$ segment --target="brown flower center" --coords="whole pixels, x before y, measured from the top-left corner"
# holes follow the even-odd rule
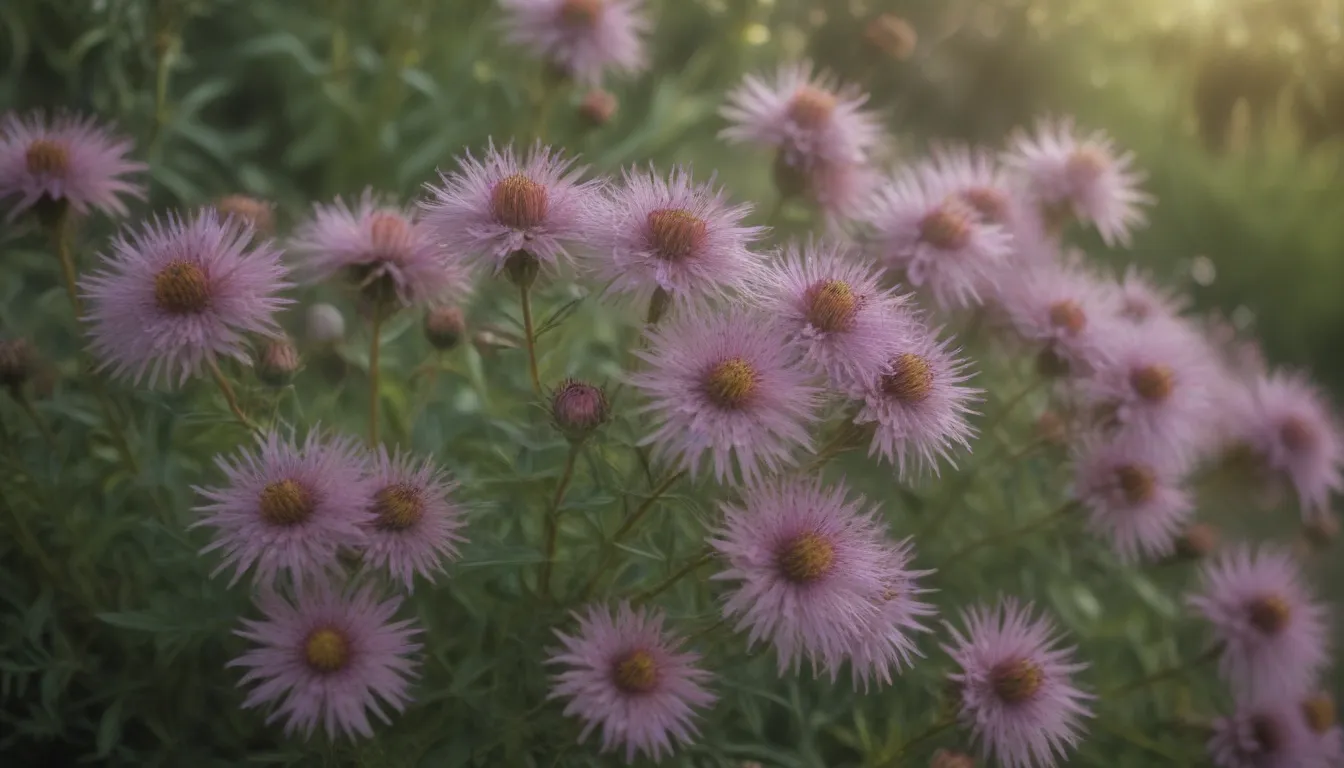
[[[856,314],[860,304],[860,299],[846,282],[833,279],[827,279],[818,282],[808,288],[804,296],[806,322],[823,333],[833,333],[849,330],[853,325]]]
[[[1108,170],[1111,165],[1110,157],[1102,148],[1090,145],[1085,145],[1073,151],[1066,162],[1065,171],[1068,178],[1080,183],[1092,183]]]
[[[1130,384],[1134,391],[1143,399],[1152,403],[1159,403],[1165,401],[1171,394],[1174,389],[1175,383],[1174,373],[1170,367],[1160,364],[1155,364],[1138,368],[1132,371],[1130,377]]]
[[[1073,300],[1065,299],[1051,305],[1048,310],[1048,318],[1051,326],[1064,331],[1071,335],[1076,335],[1082,332],[1087,326],[1087,315],[1081,306]]]
[[[387,256],[399,253],[405,249],[409,240],[411,228],[410,222],[401,214],[395,211],[381,210],[371,214],[368,223],[372,248],[378,255]]]
[[[995,694],[1004,702],[1010,704],[1017,704],[1031,699],[1042,687],[1044,680],[1043,670],[1040,666],[1027,659],[1011,659],[995,665],[990,672],[990,683]]]
[[[1291,608],[1289,604],[1283,597],[1273,594],[1265,594],[1253,599],[1247,604],[1246,608],[1251,625],[1266,635],[1275,636],[1286,629],[1291,618]]]
[[[784,577],[795,584],[805,584],[813,582],[829,573],[834,563],[835,549],[830,541],[817,533],[806,532],[792,539],[777,553],[777,564]]]
[[[293,479],[284,479],[266,485],[261,492],[259,502],[261,518],[267,523],[274,526],[290,526],[299,524],[307,520],[314,511],[314,501],[310,492]]]
[[[891,361],[891,372],[884,376],[881,383],[883,391],[891,397],[902,402],[915,403],[925,400],[932,393],[934,377],[930,362],[924,357],[911,353],[902,353]]]
[[[1277,720],[1267,715],[1256,715],[1250,719],[1250,728],[1252,737],[1263,753],[1273,754],[1279,751],[1284,745],[1285,735],[1281,726]]]
[[[804,85],[795,92],[787,107],[787,117],[802,127],[808,129],[816,129],[825,124],[830,118],[839,103],[836,96],[828,91],[811,86]]]
[[[984,220],[995,223],[1003,223],[1007,218],[1008,201],[1006,196],[998,190],[991,187],[971,187],[961,193],[962,200],[979,214]]]
[[[47,139],[35,139],[27,148],[25,154],[26,167],[28,172],[35,175],[49,175],[60,176],[65,174],[69,167],[70,157],[69,148],[65,143]]]
[[[313,671],[324,674],[334,673],[345,667],[350,657],[349,641],[343,632],[333,627],[320,627],[309,634],[304,644],[304,659]]]
[[[678,262],[693,255],[703,244],[707,235],[707,223],[687,210],[681,209],[658,209],[649,213],[646,218],[648,246],[660,260],[671,262]]]
[[[614,682],[621,691],[628,694],[639,694],[651,692],[657,685],[659,675],[655,659],[647,650],[637,649],[623,656],[614,666]]]
[[[517,230],[525,230],[539,226],[544,222],[549,206],[547,190],[543,185],[520,174],[515,174],[505,178],[494,185],[491,194],[491,202],[492,212],[497,222],[507,227]]]
[[[1210,525],[1202,523],[1196,523],[1187,528],[1176,543],[1177,552],[1179,556],[1189,559],[1200,559],[1210,554],[1217,548],[1219,535],[1217,529]]]
[[[1296,416],[1290,416],[1282,422],[1279,430],[1281,441],[1290,452],[1297,453],[1308,451],[1316,444],[1317,438],[1316,430],[1306,420]]]
[[[373,511],[376,516],[376,527],[386,531],[404,531],[415,525],[424,515],[426,506],[423,494],[419,488],[407,483],[397,483],[382,488],[375,494]]]
[[[919,222],[920,239],[937,249],[945,251],[957,250],[966,246],[970,240],[973,222],[970,210],[956,203],[955,199],[949,199],[937,208],[925,215]]]
[[[1302,703],[1302,709],[1303,715],[1310,729],[1316,734],[1325,734],[1335,726],[1337,714],[1334,701],[1327,693],[1320,693],[1309,697]]]
[[[154,276],[154,296],[156,304],[163,311],[176,315],[197,314],[208,307],[210,300],[209,286],[204,271],[196,264],[181,260],[175,260],[170,262]]]
[[[757,391],[759,384],[759,374],[751,364],[742,358],[734,357],[718,363],[711,368],[705,378],[704,385],[706,394],[713,403],[724,409],[736,409],[745,405]]]
[[[1135,464],[1129,464],[1118,467],[1115,471],[1116,478],[1121,491],[1127,503],[1132,506],[1137,506],[1151,501],[1155,497],[1157,486],[1156,477],[1152,470],[1147,467]]]
[[[603,0],[564,0],[560,8],[560,16],[564,22],[578,26],[592,26],[597,22],[603,6]]]

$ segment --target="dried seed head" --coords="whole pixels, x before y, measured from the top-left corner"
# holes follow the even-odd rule
[[[1175,385],[1175,378],[1173,370],[1169,367],[1161,364],[1155,364],[1134,369],[1130,375],[1130,384],[1133,389],[1143,400],[1153,403],[1159,403],[1165,401],[1173,392]]]
[[[720,362],[709,369],[704,380],[704,389],[707,396],[715,405],[727,410],[739,409],[747,404],[755,394],[759,386],[760,375],[750,363],[743,358],[735,357]]]
[[[375,525],[380,529],[386,531],[404,531],[416,525],[423,517],[426,505],[423,493],[420,488],[408,483],[395,483],[379,490],[374,497],[373,512],[376,518]]]
[[[220,198],[213,203],[213,207],[222,218],[231,218],[249,225],[258,235],[268,236],[274,233],[274,218],[272,205],[264,201],[244,195],[229,195]]]
[[[299,368],[300,361],[297,349],[288,339],[276,339],[266,342],[259,359],[256,371],[258,377],[263,383],[275,387],[287,385]]]
[[[933,391],[934,377],[932,368],[927,358],[911,353],[902,353],[891,361],[891,372],[882,378],[882,389],[889,396],[904,403],[916,403],[925,400]]]
[[[963,248],[969,243],[974,223],[971,209],[951,197],[919,221],[920,239],[931,246],[943,251],[951,251]]]
[[[838,105],[838,101],[835,95],[825,90],[805,84],[796,91],[787,106],[787,117],[803,128],[816,129],[827,123]]]
[[[1264,634],[1272,636],[1278,634],[1287,628],[1292,616],[1290,604],[1282,597],[1274,594],[1265,594],[1254,598],[1247,603],[1246,607],[1249,623]]]
[[[259,511],[262,520],[272,526],[287,527],[297,525],[307,521],[314,512],[315,505],[310,491],[295,480],[287,478],[267,484],[261,492],[259,500]]]
[[[610,415],[608,402],[604,392],[600,387],[577,380],[570,379],[563,382],[553,395],[551,405],[552,419],[558,430],[572,442],[578,443],[588,438],[596,430],[606,423]]]
[[[34,367],[34,355],[32,346],[26,339],[20,338],[0,339],[0,385],[12,389],[18,389],[32,376]]]
[[[618,108],[618,101],[615,95],[603,89],[595,88],[586,93],[579,107],[580,114],[586,121],[595,126],[605,125],[611,120]]]
[[[646,218],[646,233],[649,247],[660,260],[671,262],[678,262],[695,255],[706,239],[708,230],[706,222],[685,209],[658,209],[649,213]]]
[[[503,179],[494,185],[491,194],[492,213],[499,224],[517,230],[528,230],[539,226],[544,223],[549,209],[549,199],[545,186],[520,174],[514,174]]]
[[[334,627],[320,627],[309,633],[304,643],[304,659],[311,670],[321,674],[328,674],[336,672],[344,668],[350,660],[349,640],[342,631]]]
[[[1131,506],[1138,506],[1152,501],[1157,492],[1157,479],[1153,471],[1148,467],[1136,464],[1128,464],[1117,467],[1115,471],[1116,481],[1127,503]]]
[[[999,663],[990,671],[990,683],[993,691],[1004,703],[1017,704],[1031,699],[1042,687],[1044,680],[1043,671],[1040,666],[1027,659],[1013,659]]]
[[[30,143],[25,152],[25,158],[26,168],[29,173],[35,175],[64,176],[69,169],[70,159],[69,147],[65,143],[50,139],[40,138]]]
[[[433,307],[425,313],[423,325],[424,334],[432,346],[440,350],[447,350],[455,348],[460,342],[466,332],[465,316],[459,307]]]
[[[1064,331],[1070,335],[1076,335],[1082,332],[1087,326],[1088,319],[1086,313],[1078,302],[1068,299],[1051,304],[1048,310],[1048,317],[1051,327]]]
[[[909,22],[892,14],[882,14],[870,20],[865,28],[864,35],[865,41],[874,48],[890,57],[899,61],[907,60],[914,54],[918,39],[916,31]]]
[[[618,689],[625,693],[634,695],[648,693],[656,688],[659,678],[659,672],[653,655],[646,650],[637,649],[626,654],[615,663],[613,671],[613,679]]]
[[[795,537],[778,551],[776,559],[777,566],[784,577],[795,584],[806,584],[816,581],[830,572],[834,564],[835,552],[833,544],[826,538],[814,532],[806,532]]]

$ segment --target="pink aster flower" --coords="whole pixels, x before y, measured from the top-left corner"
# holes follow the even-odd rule
[[[782,190],[795,190],[813,203],[822,214],[831,230],[838,230],[842,222],[860,217],[869,204],[873,193],[881,181],[880,175],[865,162],[860,163],[823,160],[817,160],[803,172],[796,172],[776,165],[776,180]]]
[[[458,486],[428,459],[418,463],[409,455],[400,453],[392,457],[381,445],[371,467],[371,520],[366,524],[367,539],[363,552],[366,562],[376,568],[385,568],[411,592],[416,572],[432,581],[434,571],[442,571],[442,561],[457,557],[457,544],[466,540],[457,531],[463,526],[462,509],[450,498]]]
[[[726,618],[737,619],[736,631],[749,630],[748,643],[764,640],[774,645],[780,676],[790,669],[797,671],[805,655],[815,670],[826,668],[834,679],[842,660],[859,648],[864,663],[891,651],[879,648],[872,634],[888,587],[894,584],[896,560],[887,545],[874,508],[868,508],[863,497],[849,498],[848,488],[842,484],[824,488],[819,478],[785,478],[766,481],[742,492],[742,505],[723,504],[724,522],[709,543],[727,560],[728,568],[712,578],[735,583],[722,609]]]
[[[629,294],[647,302],[657,290],[679,303],[720,296],[740,285],[757,267],[759,259],[748,248],[765,234],[766,229],[742,224],[753,208],[748,204],[730,204],[723,190],[710,183],[697,186],[686,169],[676,168],[668,178],[631,168],[625,172],[622,186],[596,199],[586,214],[587,237],[592,252],[591,271],[614,292]]]
[[[1292,699],[1267,699],[1259,696],[1255,701],[1239,703],[1234,714],[1213,722],[1213,734],[1208,743],[1209,754],[1216,768],[1327,768],[1335,764],[1321,761],[1302,715]]]
[[[1317,691],[1298,701],[1299,710],[1307,730],[1308,751],[1321,768],[1334,768],[1344,764],[1344,733],[1337,721],[1337,713],[1334,699],[1326,691]]]
[[[746,293],[774,321],[780,335],[799,347],[805,360],[828,375],[836,385],[853,380],[865,380],[880,374],[916,330],[906,307],[907,298],[880,284],[880,275],[874,268],[861,262],[851,247],[837,240],[825,240],[804,245],[789,244],[782,258],[774,260],[755,278],[753,288]]]
[[[884,588],[879,600],[879,607],[850,651],[851,670],[856,689],[861,681],[866,691],[871,680],[879,686],[892,683],[893,675],[912,665],[914,656],[923,656],[915,644],[915,635],[931,631],[921,621],[936,614],[935,607],[919,600],[919,595],[932,591],[919,585],[920,578],[933,574],[934,570],[915,570],[911,568],[913,546],[910,539],[886,546],[887,563],[883,578]]]
[[[1025,192],[999,163],[995,155],[988,150],[957,145],[935,145],[929,156],[915,167],[926,188],[946,190],[975,211],[982,222],[1000,227],[1012,237],[1015,246],[1019,240],[1030,246],[1041,239],[1039,218],[1027,203]],[[1038,249],[1023,251],[1035,253]]]
[[[1295,489],[1304,514],[1310,518],[1326,512],[1331,494],[1339,492],[1344,485],[1340,470],[1344,464],[1344,437],[1325,398],[1301,373],[1276,372],[1257,377],[1246,391],[1237,398],[1233,417],[1229,421],[1233,441],[1245,445],[1273,471],[1287,478]]]
[[[908,338],[903,347],[877,375],[850,383],[848,394],[862,404],[854,420],[856,424],[876,423],[868,455],[877,455],[896,466],[899,476],[904,478],[930,471],[937,475],[939,459],[956,466],[950,452],[957,446],[969,451],[975,432],[966,419],[976,413],[972,405],[981,398],[982,390],[966,386],[971,376],[967,371],[968,365],[946,341],[938,341],[935,331],[921,329]]]
[[[854,164],[862,164],[882,136],[882,125],[875,115],[863,109],[869,97],[855,86],[840,84],[828,73],[815,73],[810,61],[781,64],[772,81],[749,74],[740,86],[728,95],[726,105],[719,111],[731,124],[719,134],[730,141],[763,145],[779,150],[779,161],[795,169],[807,169],[818,161]]]
[[[599,726],[602,731],[602,753],[623,747],[627,764],[642,752],[656,762],[674,750],[673,740],[688,745],[697,733],[694,710],[711,706],[717,698],[704,687],[711,675],[697,666],[700,658],[696,653],[678,651],[682,640],[664,631],[662,613],[633,610],[623,602],[613,618],[605,607],[590,606],[584,614],[573,613],[580,625],[574,637],[555,630],[563,647],[553,650],[547,663],[566,667],[555,676],[550,698],[569,699],[563,714],[584,720],[580,742]]]
[[[1083,442],[1076,455],[1074,493],[1087,510],[1089,529],[1108,542],[1123,561],[1134,562],[1142,558],[1156,560],[1175,553],[1177,542],[1194,513],[1194,504],[1189,494],[1181,487],[1183,466],[1171,455],[1131,437],[1108,440],[1091,439]]]
[[[675,463],[695,476],[706,453],[712,457],[715,477],[721,482],[734,478],[734,457],[741,476],[748,482],[792,464],[794,448],[811,448],[808,428],[815,419],[819,391],[808,383],[810,374],[764,318],[736,309],[720,314],[687,314],[651,333],[649,348],[635,353],[649,365],[630,379],[651,401],[643,410],[653,414],[658,424],[642,443],[653,445],[653,457]]]
[[[879,189],[864,219],[872,228],[878,254],[910,284],[928,290],[939,307],[954,308],[983,303],[979,290],[998,273],[1002,261],[1009,255],[1012,239],[1004,228],[983,218],[977,209],[946,179],[936,179],[910,170],[895,176]]]
[[[370,586],[343,594],[325,581],[300,588],[293,603],[273,592],[265,592],[256,600],[264,620],[245,619],[237,634],[257,646],[228,664],[247,670],[239,685],[255,684],[242,705],[246,708],[267,705],[273,707],[266,721],[285,720],[285,733],[302,732],[307,739],[320,723],[329,739],[373,736],[369,712],[385,723],[391,722],[384,706],[401,713],[410,701],[409,681],[416,676],[417,663],[412,657],[422,646],[412,639],[422,631],[410,620],[393,620],[402,600],[398,596],[382,601]]]
[[[650,23],[644,12],[643,0],[499,0],[506,15],[506,35],[510,43],[541,57],[558,70],[586,85],[599,86],[607,69],[630,74],[643,69],[646,63],[643,36],[650,30]]]
[[[127,210],[122,197],[144,198],[144,188],[126,178],[147,169],[144,164],[126,159],[132,148],[130,140],[115,136],[90,117],[59,114],[51,119],[39,111],[22,116],[9,112],[0,119],[0,199],[13,198],[6,221],[12,221],[19,215],[44,201],[63,203],[78,215],[85,215],[94,210],[110,215],[125,215]]]
[[[260,585],[272,585],[284,570],[296,584],[308,577],[319,577],[336,565],[337,555],[342,548],[359,548],[366,542],[365,527],[370,522],[372,490],[358,443],[347,437],[324,438],[314,428],[301,446],[272,432],[259,437],[256,453],[244,451],[234,460],[216,456],[216,464],[227,476],[224,487],[194,488],[208,503],[197,508],[203,517],[191,526],[215,529],[213,540],[201,553],[219,550],[224,556],[214,573],[233,567],[232,584],[255,565],[253,580]]]
[[[1032,605],[1021,606],[1015,599],[1005,598],[993,607],[977,606],[963,613],[965,635],[948,625],[954,644],[944,647],[962,670],[950,676],[960,691],[959,721],[970,729],[984,756],[1007,768],[1026,768],[1053,765],[1081,740],[1081,719],[1093,716],[1086,702],[1094,697],[1076,688],[1071,677],[1088,666],[1074,661],[1075,648],[1057,648],[1059,637],[1052,621],[1045,617],[1034,618]]]
[[[1107,310],[1108,287],[1089,272],[1074,264],[1048,264],[1026,268],[1015,274],[1005,275],[1000,287],[998,301],[1013,332],[1026,343],[1039,349],[1041,355],[1038,359],[1043,372],[1052,375],[1070,373],[1076,375],[1085,374],[1106,359],[1108,334],[1113,318]]]
[[[468,152],[458,159],[459,170],[441,176],[440,186],[426,185],[432,199],[421,203],[426,224],[431,227],[449,257],[471,264],[487,266],[497,274],[511,255],[522,250],[551,268],[570,258],[567,249],[582,240],[582,214],[600,182],[579,182],[585,168],[573,168],[573,161],[538,143],[524,158],[517,155],[511,144],[499,152],[491,142],[481,160]]]
[[[277,339],[283,334],[273,315],[292,301],[276,295],[290,287],[278,251],[269,241],[253,245],[251,230],[231,219],[222,221],[211,208],[184,220],[170,213],[165,222],[156,218],[138,231],[126,229],[114,240],[111,253],[102,255],[101,269],[80,280],[81,291],[89,303],[86,316],[91,324],[92,349],[104,368],[138,383],[148,374],[151,387],[163,376],[171,386],[200,373],[203,366],[215,365],[218,357],[232,357],[248,364],[246,334],[254,333]]]
[[[1021,174],[1026,188],[1048,219],[1059,222],[1070,216],[1094,226],[1107,245],[1129,244],[1132,230],[1147,222],[1142,208],[1153,203],[1152,197],[1139,189],[1145,175],[1133,168],[1134,156],[1131,152],[1119,153],[1108,136],[1099,130],[1083,136],[1078,133],[1072,119],[1043,120],[1038,123],[1035,137],[1020,131],[1013,137],[1011,150],[1004,155],[1004,163]]]
[[[1114,286],[1111,301],[1114,315],[1127,324],[1143,327],[1172,321],[1177,319],[1188,303],[1188,299],[1156,283],[1148,273],[1130,264],[1121,280]]]
[[[381,201],[371,190],[366,190],[354,206],[339,198],[327,205],[315,205],[312,219],[301,226],[292,241],[292,246],[302,257],[304,266],[313,280],[323,280],[339,275],[346,277],[359,289],[361,296],[379,305],[422,305],[460,299],[468,287],[468,272],[455,260],[450,260],[439,247],[432,232],[409,211]]]
[[[1201,591],[1189,597],[1190,604],[1211,624],[1216,639],[1224,645],[1220,659],[1220,672],[1242,693],[1252,692],[1261,696],[1297,696],[1308,690],[1329,660],[1327,645],[1330,630],[1325,608],[1312,600],[1298,567],[1288,552],[1268,546],[1257,551],[1246,546],[1233,548],[1203,567]]]

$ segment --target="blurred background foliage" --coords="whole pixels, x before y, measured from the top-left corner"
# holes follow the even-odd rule
[[[591,126],[580,113],[581,90],[564,91],[546,133],[604,173],[635,162],[688,163],[767,208],[773,196],[768,158],[717,141],[721,95],[746,72],[772,68],[782,58],[810,57],[871,92],[894,137],[887,161],[896,163],[941,137],[998,145],[1011,130],[1047,113],[1073,113],[1084,126],[1103,127],[1135,153],[1159,202],[1131,255],[1262,341],[1271,361],[1307,367],[1339,396],[1344,390],[1344,258],[1344,75],[1340,0],[649,0],[656,21],[650,74],[611,85],[620,107],[607,125]],[[0,107],[77,108],[116,122],[151,165],[151,210],[200,205],[223,194],[245,193],[276,201],[282,232],[315,201],[372,187],[410,198],[463,148],[532,135],[545,82],[539,64],[501,44],[492,0],[3,0],[0,4]],[[2,562],[0,600],[8,601],[0,657],[0,747],[40,764],[229,765],[245,759],[306,764],[319,760],[243,712],[221,666],[237,648],[227,632],[248,608],[245,595],[210,579],[187,533],[193,484],[214,482],[207,456],[236,444],[242,433],[183,394],[121,390],[142,465],[138,477],[118,472],[111,437],[99,429],[93,392],[55,382],[62,395],[42,407],[63,425],[54,456],[6,422],[3,503],[46,512],[39,525],[61,562]],[[418,593],[416,607],[436,639],[419,707],[359,756],[366,765],[515,765],[532,749],[561,753],[576,735],[554,706],[538,712],[542,683],[511,674],[510,660],[534,654],[564,614],[539,615],[521,598],[523,581],[499,573],[536,563],[534,519],[506,514],[554,483],[564,445],[535,413],[519,425],[525,382],[502,394],[486,383],[494,352],[469,346],[449,363],[437,362],[406,316],[390,335],[405,334],[388,365],[407,377],[389,390],[394,433],[458,471],[476,503],[470,562],[454,572],[449,612]],[[853,700],[845,687],[786,681],[766,692],[751,681],[772,678],[772,659],[756,656],[729,675],[707,740],[727,746],[690,754],[707,766],[751,757],[771,765],[850,765],[890,756],[908,731],[934,719],[928,703],[941,686],[935,664],[906,678],[901,692]],[[1127,573],[1093,547],[1081,554],[1057,542],[1032,544],[940,583],[942,605],[960,603],[996,584],[1037,597],[1105,652],[1092,658],[1097,678],[1123,681],[1173,662],[1198,644],[1172,595],[1186,573]],[[0,240],[0,330],[34,338],[48,359],[74,359],[75,327],[44,320],[68,314],[50,258],[36,234],[10,228]],[[1172,717],[1215,700],[1197,685],[1159,702],[1138,700],[1102,719],[1077,762],[1096,766],[1192,765],[1203,745],[1172,730]],[[586,303],[546,340],[548,374],[614,378],[626,333],[608,312]],[[359,413],[362,385],[311,361],[298,386],[312,397],[249,391],[250,405],[301,423],[307,413]],[[587,478],[569,501],[586,523],[607,531],[635,428],[623,423],[588,456]],[[981,473],[967,504],[1027,518],[1064,484],[1056,457],[1020,474]],[[650,536],[640,568],[670,571],[707,514],[699,495],[678,502],[688,534]],[[902,535],[922,528],[925,511],[952,502],[935,494],[903,499]],[[495,319],[509,309],[507,291],[485,288],[470,315]],[[421,366],[459,384],[433,409]],[[709,622],[714,611],[687,588],[678,617]],[[870,472],[849,477],[876,497],[890,495],[889,478]],[[548,306],[568,312],[571,287],[555,286]],[[353,342],[334,365],[363,365],[361,344]],[[83,239],[92,250],[111,225],[92,221]],[[936,546],[949,553],[972,535],[964,530]]]

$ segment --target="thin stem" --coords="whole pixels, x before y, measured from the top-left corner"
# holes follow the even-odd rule
[[[1028,397],[1040,386],[1043,380],[1040,376],[1034,376],[1027,386],[1005,401],[993,418],[980,427],[980,434],[988,435],[1006,419],[1020,403]]]
[[[606,547],[602,559],[594,573],[585,586],[582,593],[585,600],[589,597],[610,564],[614,551],[615,546],[653,506],[656,502],[673,484],[684,476],[685,471],[678,471],[668,476],[652,490],[650,494],[636,510],[628,516]]]
[[[954,726],[956,722],[954,718],[949,717],[939,721],[903,744],[894,757],[893,761],[888,765],[897,766],[902,764],[901,758],[908,754],[912,748],[921,743],[933,738]]]
[[[42,435],[52,453],[56,453],[56,440],[45,421],[35,409],[29,397],[21,389],[16,387],[10,391],[20,407],[34,423]]]
[[[580,452],[578,444],[571,444],[562,474],[551,504],[546,516],[545,545],[545,555],[537,589],[542,596],[549,595],[550,581],[554,561],[557,539],[559,511],[573,476],[577,458]]]
[[[715,555],[712,549],[704,552],[695,558],[687,562],[684,566],[655,586],[639,594],[633,598],[632,603],[640,603],[648,601],[665,591],[682,578],[711,561]]]
[[[1198,655],[1182,663],[1156,671],[1137,680],[1107,691],[1102,692],[1100,699],[1108,699],[1117,698],[1146,688],[1156,683],[1181,676],[1196,669],[1217,658],[1223,650],[1222,644],[1214,644]]]
[[[212,358],[207,362],[212,376],[224,397],[229,409],[238,421],[247,429],[255,431],[259,427],[247,415],[238,402],[237,397],[227,379],[220,369],[216,360]]]
[[[850,416],[846,416],[847,421],[836,432],[832,439],[818,451],[814,459],[802,468],[801,474],[809,474],[822,468],[829,460],[854,447],[853,442],[862,431],[862,427],[852,421]]]
[[[369,358],[369,384],[370,388],[369,405],[369,442],[372,447],[379,444],[379,411],[380,389],[380,354],[381,326],[383,314],[379,309],[375,308],[371,322],[371,334]]]
[[[944,563],[954,562],[987,546],[1004,544],[1024,535],[1049,527],[1074,510],[1077,505],[1076,500],[1069,500],[1052,512],[1008,531],[984,537],[965,546],[944,559]]]
[[[539,377],[536,353],[536,344],[529,288],[525,285],[520,285],[520,299],[523,318],[525,342],[529,363],[529,371],[534,391],[539,398],[543,393]]]

